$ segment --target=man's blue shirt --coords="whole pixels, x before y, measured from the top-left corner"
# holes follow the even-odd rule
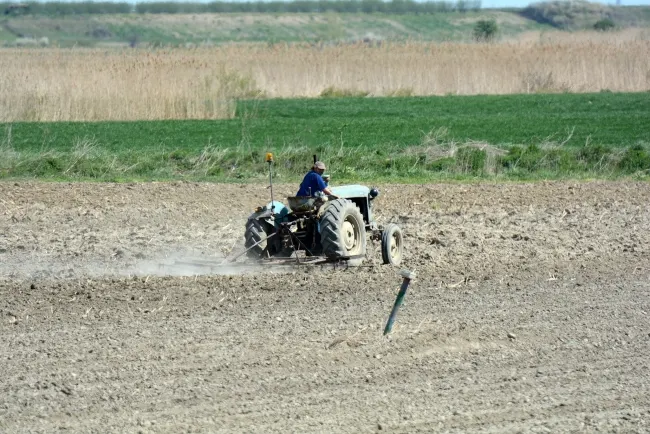
[[[306,174],[300,186],[300,188],[296,196],[314,196],[317,192],[322,191],[327,187],[321,175],[313,170]]]

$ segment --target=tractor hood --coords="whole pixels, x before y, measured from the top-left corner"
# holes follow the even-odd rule
[[[342,198],[353,198],[368,197],[370,192],[370,188],[366,186],[360,185],[345,185],[341,186],[331,187],[332,192],[336,195]]]

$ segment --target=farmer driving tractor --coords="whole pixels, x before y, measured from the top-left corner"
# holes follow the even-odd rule
[[[306,174],[300,186],[300,188],[296,196],[306,197],[307,196],[312,197],[316,196],[321,192],[335,199],[338,198],[331,190],[323,178],[323,173],[325,172],[326,168],[325,164],[321,161],[316,161],[313,166],[310,172]]]

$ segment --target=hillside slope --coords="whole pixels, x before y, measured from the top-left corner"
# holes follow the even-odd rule
[[[458,12],[422,15],[356,14],[324,13],[260,14],[245,13],[225,14],[133,14],[85,15],[54,17],[31,15],[7,17],[0,21],[0,44],[6,45],[35,44],[40,38],[47,38],[46,44],[63,46],[107,46],[136,44],[181,46],[191,44],[216,44],[226,42],[315,42],[319,41],[338,42],[397,40],[412,39],[430,41],[471,41],[473,25],[480,19],[495,19],[499,26],[501,38],[511,38],[526,32],[553,29],[549,24],[541,24],[512,12],[488,10],[473,12]]]

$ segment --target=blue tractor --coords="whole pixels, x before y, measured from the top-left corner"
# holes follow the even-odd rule
[[[403,252],[403,233],[397,224],[389,224],[383,227],[375,223],[372,206],[379,193],[378,189],[360,185],[329,187],[338,198],[323,195],[314,197],[287,197],[287,204],[273,200],[264,206],[258,208],[248,217],[245,233],[245,245],[248,257],[259,259],[284,258],[297,258],[301,257],[317,259],[327,262],[344,262],[349,266],[360,266],[366,257],[367,240],[380,241],[383,263],[397,265],[401,263]],[[273,158],[267,155],[267,161]]]

